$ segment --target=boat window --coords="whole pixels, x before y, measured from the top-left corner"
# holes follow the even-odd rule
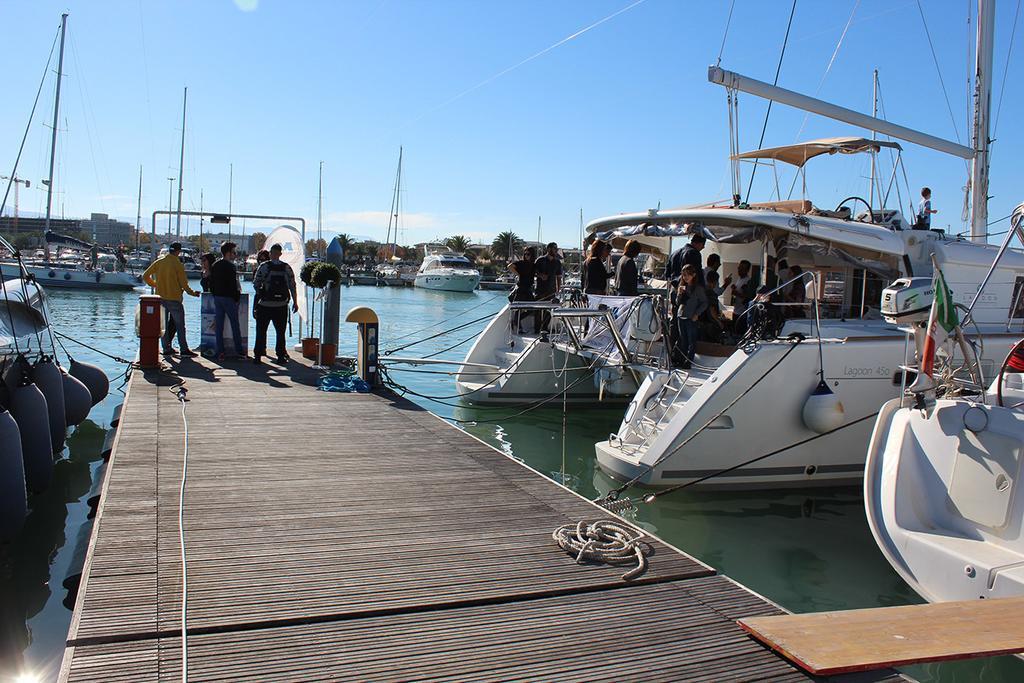
[[[1010,317],[1012,319],[1017,319],[1024,318],[1024,276],[1018,276],[1015,281],[1012,302]]]

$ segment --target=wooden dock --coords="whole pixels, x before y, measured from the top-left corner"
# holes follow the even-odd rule
[[[654,540],[647,573],[626,584],[621,567],[577,563],[551,541],[551,532],[563,523],[612,517],[599,508],[408,401],[389,394],[334,394],[314,391],[317,373],[296,361],[284,368],[192,360],[175,361],[175,374],[187,380],[189,447],[184,516],[188,573],[187,611],[189,680],[575,680],[805,680],[807,676],[746,634],[735,619],[782,612],[775,606],[668,545]],[[136,371],[132,377],[107,476],[60,673],[60,681],[181,681],[181,566],[178,519],[184,436],[181,404],[168,389],[175,379],[168,373]]]

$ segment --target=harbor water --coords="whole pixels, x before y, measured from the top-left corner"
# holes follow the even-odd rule
[[[626,514],[626,518],[793,612],[801,612],[907,604],[921,601],[890,567],[876,547],[867,526],[859,488],[743,492],[678,492]],[[56,677],[72,612],[62,583],[80,560],[87,539],[89,490],[102,471],[101,449],[115,406],[122,401],[125,365],[93,350],[65,341],[74,357],[101,365],[112,378],[110,394],[73,433],[56,468],[52,487],[30,500],[32,510],[20,537],[0,552],[0,682],[27,670],[48,681]],[[625,406],[571,407],[565,412],[558,397],[541,407],[466,407],[454,399],[453,366],[433,365],[412,368],[390,365],[390,377],[416,394],[445,398],[433,401],[412,394],[408,397],[538,471],[590,499],[614,486],[595,466],[592,444],[617,428]],[[505,304],[505,292],[449,293],[408,288],[354,286],[343,289],[342,311],[360,304],[375,309],[381,320],[381,349],[385,352],[496,312]],[[129,358],[135,355],[134,314],[139,292],[54,292],[50,292],[51,321],[56,329],[107,354]],[[1005,657],[907,668],[906,673],[921,681],[1024,681],[1024,663]],[[461,359],[486,319],[465,328],[397,350],[394,356]],[[198,300],[185,297],[191,343],[198,345]],[[342,324],[340,355],[355,354],[355,325]],[[298,318],[294,318],[290,346],[299,340]],[[325,425],[321,439],[331,439],[330,427]]]

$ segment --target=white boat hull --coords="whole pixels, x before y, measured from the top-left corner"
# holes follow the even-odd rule
[[[56,266],[52,267],[27,265],[26,270],[45,288],[102,289],[116,289],[129,290],[142,285],[138,277],[134,273],[100,270],[92,271],[64,268]],[[4,278],[19,277],[19,265],[15,263],[0,264],[0,272]]]
[[[481,404],[519,404],[553,397],[551,406],[561,404],[563,391],[567,403],[625,402],[635,392],[637,384],[631,375],[625,393],[615,393],[619,385],[627,385],[619,374],[619,381],[602,389],[600,363],[572,351],[564,344],[555,344],[534,334],[533,312],[524,312],[521,324],[525,334],[511,334],[511,317],[514,312],[506,305],[491,321],[474,343],[464,360],[468,365],[462,366],[456,376],[456,387],[465,400]]]
[[[804,340],[775,369],[771,369],[792,345],[784,341],[764,343],[751,353],[739,350],[712,372],[682,374],[678,370],[670,390],[662,389],[670,375],[652,372],[637,393],[618,432],[595,445],[598,466],[615,479],[628,480],[638,477],[641,484],[657,487],[688,483],[715,475],[693,486],[729,489],[856,485],[862,481],[866,449],[879,405],[901,393],[906,338],[901,334],[825,341],[823,349],[826,383],[839,399],[845,411],[838,431],[822,435],[803,424],[802,409],[818,382],[818,350],[816,340]],[[1006,351],[997,334],[985,339],[984,367],[990,373],[996,357]],[[722,471],[769,453],[774,455],[728,472]]]
[[[931,602],[1024,596],[1024,542],[1020,534],[1024,510],[1024,494],[1017,492],[1023,483],[1021,468],[1024,451],[1024,415],[1019,411],[960,400],[938,400],[930,412],[901,406],[899,399],[887,402],[880,413],[868,449],[864,485],[865,508],[870,528],[880,549],[902,578],[920,595]],[[978,431],[965,428],[965,419],[973,425]]]
[[[426,273],[418,273],[415,278],[414,286],[422,288],[441,291],[470,292],[476,290],[481,276],[477,273],[464,273],[454,272],[450,273],[438,272],[428,272]]]

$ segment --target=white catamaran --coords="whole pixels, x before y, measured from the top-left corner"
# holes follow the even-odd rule
[[[724,487],[776,487],[855,483],[863,477],[865,451],[874,417],[883,403],[898,394],[909,379],[902,369],[909,349],[906,334],[878,317],[876,306],[883,287],[896,278],[931,277],[933,260],[945,273],[957,305],[970,305],[994,259],[997,247],[987,245],[988,123],[993,22],[991,0],[980,0],[977,48],[974,145],[966,147],[714,67],[709,68],[709,81],[726,86],[733,119],[737,92],[743,91],[972,160],[971,242],[933,230],[914,230],[896,209],[875,208],[866,200],[852,196],[833,211],[821,211],[806,200],[749,206],[738,204],[739,160],[752,158],[788,162],[801,167],[816,154],[873,153],[891,144],[873,140],[835,139],[739,154],[732,134],[734,206],[622,215],[598,221],[593,228],[687,225],[689,232],[702,232],[723,260],[723,273],[731,273],[741,258],[760,265],[763,283],[772,256],[803,267],[803,278],[814,282],[804,318],[788,319],[780,333],[765,338],[749,337],[737,348],[699,348],[694,370],[651,371],[627,409],[618,431],[595,445],[599,468],[618,479],[656,486],[683,484]],[[978,360],[973,371],[990,377],[1014,335],[1008,333],[1010,324],[1024,322],[1024,255],[1010,251],[1000,262],[973,313]],[[857,214],[843,207],[852,201],[865,206]]]

